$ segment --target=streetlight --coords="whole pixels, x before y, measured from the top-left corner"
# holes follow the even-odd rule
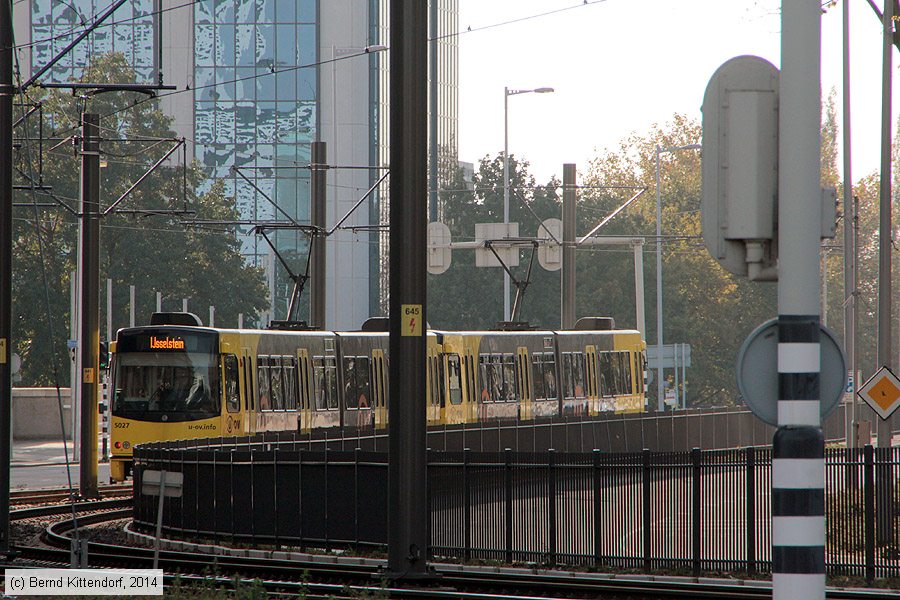
[[[664,408],[663,353],[663,324],[662,301],[662,268],[661,245],[661,209],[660,186],[660,154],[668,152],[701,148],[701,144],[691,144],[687,145],[663,148],[656,144],[656,236],[657,240],[656,249],[657,327],[657,371],[658,411],[662,412]]]
[[[514,95],[529,93],[551,93],[555,91],[553,87],[542,87],[531,89],[511,89],[504,87],[504,137],[503,170],[504,214],[504,224],[509,224],[509,172],[508,149],[508,97]],[[510,321],[510,278],[508,273],[504,269],[504,321]]]

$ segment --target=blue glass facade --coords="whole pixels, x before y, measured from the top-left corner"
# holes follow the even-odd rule
[[[317,58],[317,0],[201,0],[194,7],[194,121],[197,158],[210,177],[226,181],[226,193],[235,196],[238,209],[245,219],[284,219],[275,209],[273,203],[298,221],[309,222],[309,176],[310,144],[316,138],[318,93],[316,64]],[[304,267],[307,241],[304,235],[290,231],[281,231],[270,236],[284,256],[290,258],[295,271]],[[249,234],[244,240],[244,251],[256,261],[269,253],[265,242]],[[289,286],[280,274],[275,290],[280,297]],[[276,312],[281,313],[284,297],[275,300]],[[236,167],[252,184],[233,172]],[[285,273],[279,266],[274,272]]]
[[[134,69],[139,82],[156,81],[156,61],[154,37],[155,23],[154,0],[132,0],[123,5],[91,34],[71,50],[43,76],[44,81],[60,83],[79,78],[93,56],[114,52],[123,54],[126,60]],[[64,49],[95,17],[108,9],[110,5],[109,0],[31,0],[32,71],[36,72]]]

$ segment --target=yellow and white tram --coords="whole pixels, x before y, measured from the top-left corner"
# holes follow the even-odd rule
[[[150,325],[119,330],[112,352],[111,478],[120,481],[129,475],[134,445],[155,441],[245,435],[268,431],[308,431],[321,428],[382,429],[387,425],[389,338],[382,319],[382,331],[339,332],[310,330],[252,330],[203,327],[194,316],[182,313],[156,313]],[[595,415],[605,411],[637,412],[645,409],[644,371],[646,346],[638,331],[613,329],[605,319],[582,319],[573,331],[428,331],[427,336],[427,419],[429,425],[469,423],[490,420],[526,420],[553,415]]]

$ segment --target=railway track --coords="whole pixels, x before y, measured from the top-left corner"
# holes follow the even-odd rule
[[[278,560],[164,550],[159,555],[159,566],[167,572],[167,585],[173,584],[175,573],[181,585],[190,583],[227,589],[236,586],[262,586],[267,592],[283,597],[328,598],[358,598],[366,593],[404,599],[435,598],[462,598],[468,600],[495,600],[499,597],[535,600],[546,598],[593,598],[605,596],[640,598],[721,598],[750,599],[771,597],[771,587],[765,582],[752,582],[645,576],[633,576],[439,564],[435,566],[436,580],[418,585],[390,585],[382,580],[383,573],[378,566],[336,560],[332,557],[303,560]],[[70,517],[45,528],[42,547],[16,547],[23,558],[42,564],[69,564],[70,531],[76,526]],[[151,568],[153,551],[148,548],[89,542],[89,554],[91,566],[126,568]],[[77,503],[79,528],[129,517],[128,498]],[[900,591],[845,589],[831,588],[826,598],[838,600],[862,600],[890,597],[900,598]],[[68,514],[73,508],[67,504],[20,509],[12,512],[12,520]]]
[[[74,493],[77,498],[77,491],[65,488],[57,489],[27,490],[16,490],[10,492],[10,504],[13,506],[18,506],[30,504],[37,504],[67,502]],[[102,498],[131,496],[133,490],[131,485],[123,485],[114,485],[100,486],[99,491]]]

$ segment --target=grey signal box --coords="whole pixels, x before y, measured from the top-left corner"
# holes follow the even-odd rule
[[[729,60],[719,67],[708,83],[702,106],[702,235],[708,251],[728,272],[757,281],[776,281],[778,249],[778,136],[779,70],[767,61],[755,56],[740,56]],[[821,213],[810,216],[821,220],[821,238],[835,238],[836,191],[830,188],[822,190]]]
[[[715,72],[706,89],[702,107],[702,229],[704,242],[709,252],[731,273],[759,281],[777,280],[777,232],[776,228],[778,181],[778,114],[779,72],[771,63],[758,57],[741,56],[728,60]]]

